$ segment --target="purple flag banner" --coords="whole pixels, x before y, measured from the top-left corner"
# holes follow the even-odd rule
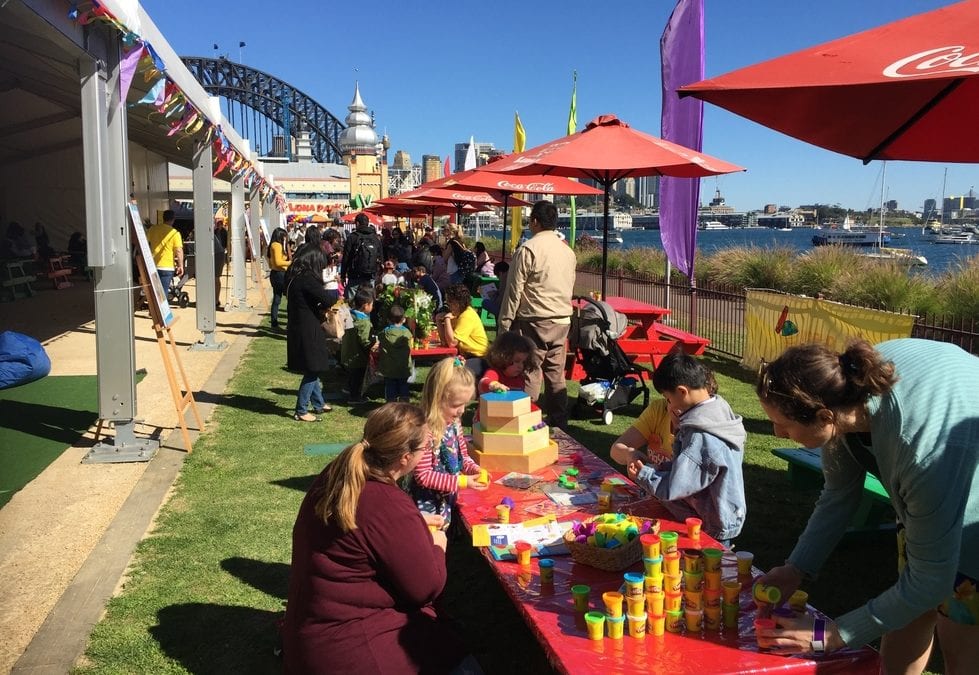
[[[704,23],[703,0],[678,0],[661,38],[662,88],[661,135],[664,139],[698,151],[702,151],[702,132],[703,102],[691,97],[680,99],[675,91],[680,87],[704,79]],[[689,278],[693,277],[696,244],[700,183],[698,178],[676,178],[663,176],[660,182],[660,233],[663,246],[669,261]]]

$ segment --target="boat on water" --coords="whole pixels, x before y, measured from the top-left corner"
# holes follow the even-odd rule
[[[939,244],[958,244],[960,245],[979,244],[979,239],[973,232],[963,232],[943,234],[936,237],[932,243]]]
[[[890,233],[873,230],[856,231],[850,230],[821,230],[811,238],[814,246],[833,245],[863,247],[877,247],[890,242]]]
[[[726,230],[730,228],[722,223],[722,222],[714,220],[709,220],[707,221],[703,221],[698,224],[698,229],[702,231],[711,230]]]
[[[927,266],[928,264],[927,258],[908,250],[895,248],[881,247],[876,250],[859,254],[863,257],[884,262],[894,262],[916,267]]]
[[[875,228],[853,224],[848,215],[841,227],[832,226],[828,229],[822,229],[811,238],[814,246],[832,245],[862,247],[880,247],[890,242],[890,233],[879,227]]]

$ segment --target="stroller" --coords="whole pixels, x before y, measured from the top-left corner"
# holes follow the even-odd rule
[[[613,419],[613,411],[630,404],[641,392],[643,396],[643,407],[648,406],[650,394],[646,379],[647,371],[633,363],[615,340],[624,332],[627,324],[625,316],[617,312],[607,303],[584,297],[574,296],[576,310],[572,317],[569,339],[569,347],[579,360],[587,376],[581,382],[581,387],[575,407],[575,413],[582,414],[590,410],[600,412],[603,423],[609,426]]]
[[[177,305],[182,308],[186,308],[189,304],[190,300],[189,294],[183,290],[184,286],[194,277],[194,242],[184,242],[184,266],[183,273],[178,279],[175,275],[171,282],[170,288],[166,289],[168,302]]]

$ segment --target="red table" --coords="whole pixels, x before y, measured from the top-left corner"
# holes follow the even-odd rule
[[[455,347],[451,347],[439,345],[437,346],[430,346],[422,348],[413,348],[411,351],[411,357],[414,359],[439,359],[457,355],[458,351]]]
[[[555,584],[541,587],[536,558],[529,567],[494,560],[485,548],[482,553],[543,647],[553,665],[562,673],[659,672],[675,674],[788,672],[793,673],[878,673],[879,655],[869,648],[843,650],[819,659],[783,657],[759,651],[753,633],[754,605],[747,588],[742,594],[738,630],[726,629],[721,633],[648,635],[643,640],[627,637],[617,640],[590,641],[581,614],[574,611],[570,587],[581,582],[591,587],[590,607],[602,611],[601,593],[620,588],[623,574],[607,572],[576,563],[568,556],[555,556]],[[467,527],[495,520],[495,506],[505,494],[515,501],[511,522],[537,517],[524,509],[547,498],[542,492],[531,490],[510,490],[493,482],[488,490],[460,492],[458,511]],[[554,433],[560,449],[559,463],[535,474],[552,480],[572,463],[580,469],[580,478],[598,482],[605,476],[623,477],[569,436],[558,430]],[[716,542],[705,535],[698,541],[687,539],[683,525],[670,521],[667,511],[655,500],[646,499],[626,504],[617,500],[617,509],[637,515],[660,518],[662,531],[674,530],[681,533],[679,544],[682,549],[717,546]],[[724,577],[736,577],[735,555],[727,552],[722,561]],[[590,508],[560,519],[584,518],[595,514],[598,509]],[[635,488],[625,479],[631,491]]]
[[[615,296],[609,296],[603,300],[615,310],[625,315],[631,324],[620,338],[627,339],[656,339],[656,336],[652,333],[653,325],[671,313],[670,309],[625,297]]]

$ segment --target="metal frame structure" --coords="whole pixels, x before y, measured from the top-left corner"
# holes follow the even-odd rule
[[[232,125],[245,137],[250,139],[259,154],[272,155],[272,131],[277,131],[287,138],[297,138],[300,130],[309,130],[313,157],[320,163],[342,163],[342,154],[339,143],[340,134],[346,127],[338,118],[308,95],[280,79],[262,71],[222,58],[180,57],[184,64],[209,94],[223,99],[224,111]],[[286,156],[292,159],[291,143],[287,142],[284,149]]]

